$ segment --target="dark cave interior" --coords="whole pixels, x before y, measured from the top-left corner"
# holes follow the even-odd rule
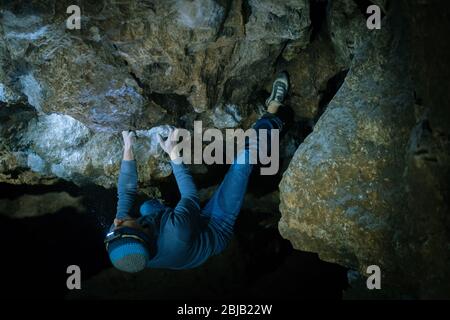
[[[1,199],[14,199],[22,196],[64,191],[74,196],[83,196],[84,207],[89,208],[86,212],[78,212],[71,207],[64,208],[50,215],[17,219],[1,216],[2,227],[1,242],[11,244],[2,247],[10,263],[3,263],[0,270],[5,276],[2,282],[2,289],[12,298],[52,298],[63,299],[69,292],[65,282],[67,278],[66,268],[73,264],[81,267],[83,281],[112,266],[104,249],[103,239],[109,225],[115,214],[116,190],[90,186],[80,188],[70,183],[63,182],[50,186],[14,186],[1,184],[2,194]],[[316,254],[301,252],[293,249],[289,241],[281,238],[272,221],[277,218],[277,214],[242,211],[237,221],[233,243],[223,257],[214,257],[197,271],[183,271],[183,281],[177,282],[176,271],[165,271],[168,275],[173,274],[176,278],[172,281],[161,281],[158,288],[150,295],[165,299],[181,298],[176,293],[184,291],[184,296],[198,299],[243,298],[255,298],[260,297],[281,299],[318,298],[341,299],[343,290],[347,288],[347,269],[341,266],[321,261]],[[163,194],[168,195],[164,200],[169,204],[176,204],[177,198],[175,181],[171,177],[161,188]],[[134,294],[118,295],[120,299],[145,299],[150,293],[145,291],[138,291]],[[259,186],[269,186],[254,178],[249,187],[249,192],[259,193],[264,192]],[[97,295],[95,291],[89,292],[89,286],[79,298],[95,298],[106,299],[115,297]],[[200,277],[204,278],[194,289],[189,279]],[[142,196],[135,203],[139,203],[146,198]],[[222,170],[215,168],[214,172],[220,174]],[[172,290],[175,285],[177,291]]]

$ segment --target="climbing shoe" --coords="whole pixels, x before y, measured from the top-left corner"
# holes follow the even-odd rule
[[[284,71],[279,74],[273,84],[272,89],[271,95],[269,97],[266,101],[266,106],[268,107],[271,102],[274,101],[278,102],[278,103],[282,104],[286,97],[289,89],[289,77],[287,72],[285,71]]]

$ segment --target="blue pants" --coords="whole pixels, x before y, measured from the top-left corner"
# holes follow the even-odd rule
[[[216,234],[216,241],[214,254],[218,254],[226,248],[233,235],[233,229],[235,222],[243,203],[249,179],[253,166],[249,161],[238,161],[238,157],[246,157],[248,160],[249,150],[245,149],[233,162],[223,180],[211,198],[202,210],[203,215],[209,219],[209,223],[208,227]],[[253,128],[256,130],[263,129],[267,129],[268,135],[267,141],[271,141],[270,139],[271,129],[277,129],[282,130],[283,122],[277,117],[273,115],[267,115],[257,121]]]

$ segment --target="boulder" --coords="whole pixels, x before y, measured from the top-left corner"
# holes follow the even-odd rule
[[[347,78],[310,135],[297,150],[280,184],[280,208],[282,215],[279,225],[280,233],[299,250],[318,252],[322,259],[341,264],[366,276],[367,266],[377,265],[382,269],[382,294],[389,297],[426,298],[448,296],[449,288],[448,267],[450,261],[448,223],[448,206],[445,201],[449,184],[441,175],[448,178],[448,151],[441,150],[424,122],[427,106],[418,106],[414,94],[416,84],[411,81],[412,45],[410,34],[411,21],[406,18],[405,1],[395,5],[380,31],[372,32],[365,42],[356,50]],[[421,152],[423,145],[435,146],[424,149],[429,151]]]

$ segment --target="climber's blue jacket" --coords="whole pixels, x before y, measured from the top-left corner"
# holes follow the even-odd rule
[[[148,267],[154,268],[187,269],[196,267],[203,263],[212,255],[220,253],[226,246],[232,235],[232,229],[235,218],[239,212],[251,169],[251,165],[235,165],[235,169],[230,169],[228,180],[236,180],[227,189],[233,188],[238,197],[228,197],[230,201],[237,200],[232,207],[225,205],[220,208],[220,202],[224,201],[223,192],[219,191],[224,189],[223,184],[202,211],[195,184],[188,170],[184,164],[176,164],[172,162],[172,168],[181,194],[181,198],[175,208],[170,208],[161,204],[155,200],[146,201],[141,207],[140,212],[141,216],[140,221],[156,225],[158,239],[156,256],[149,261]],[[138,175],[135,161],[122,161],[118,187],[118,194],[117,219],[123,219],[130,215],[130,211],[137,193],[137,187]],[[240,176],[236,179],[236,172]]]

